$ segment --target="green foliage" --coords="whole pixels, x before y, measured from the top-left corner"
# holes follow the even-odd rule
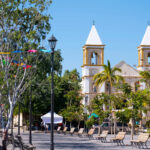
[[[45,11],[46,11],[48,7],[51,2],[50,0],[33,0],[35,1],[29,0],[31,1],[25,0],[16,0],[12,1],[6,0],[4,1],[0,1],[0,36],[2,40],[3,51],[13,51],[11,44],[6,46],[6,44],[10,44],[16,43],[17,49],[27,50],[30,48],[34,49],[37,48],[40,43],[41,40],[46,38],[46,34],[49,32],[50,28],[49,20],[50,16],[49,14],[46,15]]]
[[[116,116],[118,121],[124,123],[122,124],[126,123],[129,123],[130,117],[131,119],[131,114],[129,110],[127,109],[123,111],[119,111],[115,113]]]
[[[91,128],[93,125],[98,124],[98,119],[94,117],[92,117],[86,121],[86,126],[89,128]]]
[[[128,103],[127,107],[124,110],[126,111],[122,112],[123,113],[119,115],[118,113],[117,116],[118,114],[118,119],[123,121],[123,119],[121,115],[123,114],[123,117],[125,117],[127,120],[132,118],[134,122],[142,120],[142,114],[143,110],[145,112],[147,112],[147,107],[145,107],[146,102],[149,101],[148,94],[149,96],[149,91],[145,90],[141,91],[140,90],[136,92],[131,92],[128,96],[127,105]]]
[[[60,110],[60,112],[65,119],[70,122],[73,122],[71,121],[76,120],[78,122],[82,120],[83,118],[83,107],[81,103],[80,102],[82,98],[80,95],[80,88],[81,90],[80,84],[81,78],[80,80],[79,74],[76,69],[71,71],[66,70],[62,78],[63,88],[62,86],[63,94],[64,94],[62,98],[64,99],[63,105],[64,103],[65,105],[65,107],[64,108]]]
[[[131,86],[127,83],[121,83],[123,84],[118,84],[117,83],[116,88],[122,91],[125,95],[129,95],[130,94],[132,90]]]
[[[141,81],[146,83],[146,84],[149,89],[150,85],[150,71],[141,71],[140,74],[142,78]]]
[[[149,119],[146,123],[146,127],[150,129],[150,121]]]
[[[98,123],[100,124],[102,123],[104,119],[108,117],[110,112],[108,111],[110,110],[107,110],[110,99],[110,96],[104,93],[103,93],[99,95],[98,95],[92,100],[90,105],[88,107],[89,112],[91,113],[95,113],[100,116],[98,120],[99,120]],[[106,111],[102,110],[105,109],[106,109]]]

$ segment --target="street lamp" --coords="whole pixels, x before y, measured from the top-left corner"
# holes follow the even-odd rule
[[[54,50],[56,46],[57,39],[52,35],[48,41],[51,49],[52,50],[51,55],[51,131],[50,146],[50,150],[54,150],[54,130],[53,132],[54,128],[54,78],[53,80],[54,72]]]
[[[31,92],[31,95],[29,105],[29,144],[33,145],[32,144],[32,84],[31,86],[31,90],[30,88]]]
[[[20,135],[20,102],[17,104],[19,105],[18,108],[18,135]]]

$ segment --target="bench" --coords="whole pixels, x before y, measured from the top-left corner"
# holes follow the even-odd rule
[[[12,146],[12,148],[20,148],[20,144],[18,140],[19,139],[14,138],[14,136],[10,134],[8,134],[5,140],[6,141],[2,141],[5,142],[2,144],[7,146],[5,147],[9,150]]]
[[[86,136],[90,139],[93,138],[93,133],[94,135],[95,128],[91,128],[87,134],[84,136]]]
[[[97,136],[96,135],[96,139],[101,140],[101,142],[105,142],[103,143],[107,142],[106,138],[108,134],[108,130],[103,130],[101,134]]]
[[[16,137],[18,140],[20,144],[20,146],[22,150],[35,150],[37,148],[33,145],[29,144],[25,144],[23,141],[22,137],[19,135],[16,136]]]
[[[124,146],[124,142],[123,141],[125,137],[126,133],[127,132],[118,132],[118,133],[115,138],[110,139],[115,143],[117,143],[118,146],[119,144],[122,145],[123,144]]]
[[[130,141],[132,146],[134,145],[138,147],[138,148],[142,148],[140,147],[144,148],[144,145],[147,149],[148,148],[146,144],[149,138],[150,133],[149,135],[149,133],[140,133],[137,139],[138,140],[132,140]]]
[[[62,126],[58,126],[57,131],[58,135],[60,133],[61,127]]]
[[[74,135],[73,134],[75,130],[75,128],[71,128],[70,133],[69,131],[70,135]]]
[[[77,134],[80,138],[83,134],[84,130],[84,129],[85,128],[80,128]]]
[[[65,127],[62,132],[65,134],[66,134],[68,127]]]

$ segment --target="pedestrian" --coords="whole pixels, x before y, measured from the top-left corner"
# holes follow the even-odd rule
[[[48,124],[45,125],[46,130],[46,134],[48,131]]]

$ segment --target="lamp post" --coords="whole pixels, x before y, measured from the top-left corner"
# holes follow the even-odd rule
[[[32,95],[33,94],[31,93],[29,105],[29,144],[33,145],[32,144]],[[32,84],[31,86],[31,90],[30,88],[31,92],[32,92]]]
[[[48,41],[51,49],[52,50],[51,55],[51,117],[50,115],[51,119],[51,131],[50,146],[50,150],[54,150],[54,130],[53,132],[54,128],[54,78],[53,80],[54,74],[54,50],[56,45],[57,39],[52,35]]]
[[[20,135],[20,103],[19,101],[18,113],[18,135]]]

